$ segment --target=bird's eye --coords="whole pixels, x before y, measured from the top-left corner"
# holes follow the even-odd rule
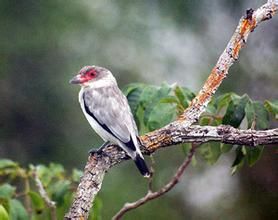
[[[96,75],[94,71],[92,71],[88,73],[89,76],[94,77]]]

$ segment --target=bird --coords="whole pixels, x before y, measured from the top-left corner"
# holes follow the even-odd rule
[[[131,157],[141,174],[145,177],[150,177],[150,172],[148,167],[140,150],[141,141],[140,141],[136,124],[126,97],[121,91],[118,86],[115,78],[109,70],[103,67],[93,65],[91,66],[84,66],[70,81],[71,84],[78,84],[82,87],[79,93],[79,101],[82,111],[91,126],[100,137],[105,141],[100,149],[112,143],[119,146]]]

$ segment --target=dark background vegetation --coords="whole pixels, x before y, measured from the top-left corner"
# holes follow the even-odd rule
[[[117,78],[120,87],[133,82],[142,82],[158,85],[164,82],[172,83],[176,82],[196,92],[200,88],[232,34],[241,16],[249,6],[255,8],[266,2],[261,0],[213,1],[192,1],[186,0],[160,1],[94,0],[69,1],[53,0],[44,1],[32,0],[19,1],[11,0],[0,0],[0,157],[15,160],[24,165],[53,162],[62,163],[69,171],[74,167],[82,169],[87,158],[87,152],[90,148],[99,146],[102,141],[94,133],[82,114],[77,99],[78,87],[69,85],[68,81],[82,66],[92,64],[104,66],[111,70]],[[213,166],[204,165],[201,160],[195,167],[189,169],[179,186],[167,195],[140,208],[127,216],[126,219],[170,219],[211,219],[277,219],[278,190],[277,153],[274,149],[266,149],[261,160],[253,168],[245,168],[231,178],[229,167],[232,162],[231,155],[224,156]],[[278,41],[278,22],[277,17],[257,28],[248,41],[247,47],[241,54],[240,60],[233,66],[228,77],[219,90],[218,94],[231,91],[241,94],[246,93],[253,99],[277,99]],[[146,183],[135,170],[133,164],[128,162],[112,169],[105,179],[100,196],[103,203],[102,216],[106,220],[121,207],[124,202],[135,200],[146,191]],[[156,171],[155,186],[159,186],[169,178],[184,156],[179,147],[162,150],[154,155]]]

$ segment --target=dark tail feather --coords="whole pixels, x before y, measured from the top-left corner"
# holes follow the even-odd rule
[[[141,174],[145,177],[150,177],[150,172],[143,158],[142,158],[138,153],[134,159],[134,161],[137,167]]]

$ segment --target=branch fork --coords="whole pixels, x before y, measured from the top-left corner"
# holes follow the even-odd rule
[[[278,129],[274,129],[265,131],[243,130],[239,130],[228,126],[220,126],[216,127],[206,126],[190,126],[199,119],[200,115],[204,112],[210,100],[224,79],[228,75],[228,71],[234,62],[238,59],[240,50],[243,48],[247,41],[249,34],[263,21],[271,19],[277,11],[278,7],[278,0],[268,0],[268,2],[256,10],[250,9],[246,10],[246,16],[241,19],[235,31],[225,49],[216,63],[203,87],[198,94],[192,101],[190,105],[181,115],[177,120],[162,128],[144,135],[140,137],[144,146],[141,151],[145,154],[150,154],[159,149],[168,146],[186,142],[199,143],[210,141],[218,141],[225,143],[254,146],[261,144],[278,144]],[[65,219],[87,219],[89,215],[89,211],[96,195],[101,188],[102,182],[106,172],[112,167],[129,158],[118,146],[111,145],[102,149],[103,153],[97,153],[90,155],[84,170],[84,174],[77,189],[76,195],[68,213],[65,215]],[[171,180],[166,186],[155,192],[149,191],[145,196],[134,203],[127,203],[113,219],[120,219],[122,210],[126,210],[135,205],[143,203],[154,198],[158,195],[163,194],[172,188],[165,187],[177,183],[179,179],[178,177]],[[190,162],[194,152],[193,151],[181,166],[177,172],[181,175],[179,171],[186,168]]]

